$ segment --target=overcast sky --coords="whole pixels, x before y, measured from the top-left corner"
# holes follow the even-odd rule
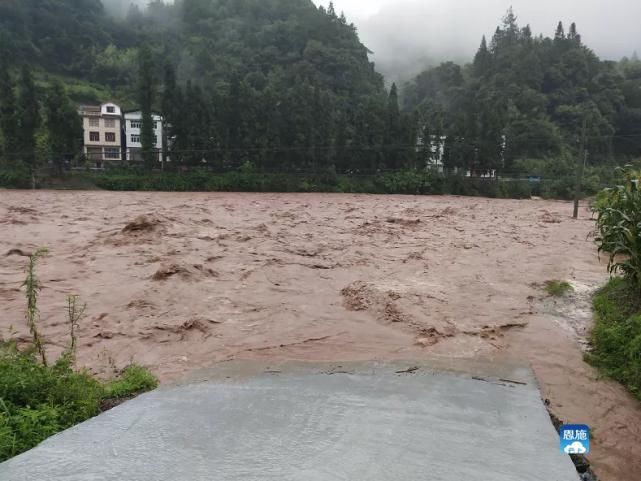
[[[408,77],[426,65],[448,59],[463,61],[469,60],[478,46],[482,35],[491,36],[507,9],[512,5],[521,25],[530,24],[535,34],[553,35],[558,20],[563,21],[567,28],[574,20],[587,45],[604,58],[617,59],[637,51],[641,54],[641,0],[385,0],[333,0],[337,11],[345,11],[349,21],[355,23],[364,44],[374,52],[374,59],[380,71],[395,81],[399,77]],[[328,5],[329,0],[313,0],[318,4]]]

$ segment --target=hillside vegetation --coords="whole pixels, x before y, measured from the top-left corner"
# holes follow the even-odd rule
[[[395,84],[386,88],[358,37],[356,27],[332,7],[317,7],[309,0],[178,0],[170,5],[154,0],[143,10],[133,5],[124,17],[109,15],[99,0],[11,0],[0,4],[0,38],[6,66],[0,79],[0,121],[3,135],[0,185],[28,185],[38,183],[34,171],[48,163],[59,166],[82,165],[80,129],[72,111],[75,103],[119,102],[124,107],[160,110],[169,124],[171,169],[196,167],[219,173],[239,170],[300,175],[343,175],[376,176],[388,171],[423,171],[432,160],[441,162],[446,174],[513,177],[543,176],[547,184],[531,186],[536,194],[565,198],[572,196],[577,158],[587,162],[583,191],[591,195],[612,181],[613,166],[634,160],[641,151],[641,62],[635,57],[618,62],[603,62],[585,45],[574,23],[566,30],[560,23],[553,38],[535,35],[528,26],[520,27],[511,9],[488,43],[484,38],[473,62],[462,66],[450,62],[426,71],[400,91]],[[144,169],[159,168],[152,162],[147,162]],[[584,133],[586,154],[580,146]]]
[[[511,9],[489,41],[484,37],[472,63],[462,66],[449,62],[424,72],[407,86],[403,108],[419,113],[427,135],[447,136],[444,161],[448,168],[460,167],[481,172],[497,169],[505,174],[519,173],[551,176],[572,185],[577,157],[584,158],[579,148],[585,123],[588,176],[605,173],[597,167],[604,166],[611,171],[613,163],[637,159],[641,152],[641,63],[636,56],[618,63],[603,61],[584,44],[575,24],[571,24],[567,30],[562,23],[558,24],[554,37],[535,36],[528,25],[521,27]],[[558,185],[559,190],[568,186]]]
[[[594,208],[597,218],[595,234],[599,252],[608,256],[608,270],[613,277],[608,284],[595,294],[593,303],[596,316],[596,323],[592,333],[593,350],[587,359],[609,375],[626,385],[634,395],[641,399],[641,187],[641,172],[628,169],[622,171],[621,181],[616,187],[603,191],[599,196]]]

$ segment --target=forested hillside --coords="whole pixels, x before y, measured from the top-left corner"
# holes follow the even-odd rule
[[[618,165],[641,156],[641,62],[635,57],[619,62],[602,62],[583,42],[574,23],[566,29],[559,24],[554,38],[534,35],[528,26],[520,27],[511,9],[490,40],[483,39],[476,57],[468,65],[446,63],[426,71],[399,91],[395,85],[385,86],[358,37],[355,26],[333,8],[316,7],[310,0],[177,0],[173,5],[154,0],[144,10],[132,5],[123,18],[108,14],[100,0],[6,0],[0,4],[0,47],[4,64],[0,81],[0,120],[4,169],[36,168],[52,162],[61,168],[72,161],[81,166],[79,125],[73,115],[74,105],[112,100],[127,108],[139,107],[163,112],[169,126],[171,168],[200,166],[215,171],[303,172],[369,175],[394,170],[422,172],[434,161],[442,162],[446,173],[507,176],[542,175],[559,183],[550,195],[567,196],[572,187],[584,122],[588,152],[588,181],[596,187]]]
[[[316,8],[310,0],[184,0],[171,4],[153,1],[144,12],[133,7],[124,21],[108,17],[99,0],[50,0],[44,4],[36,0],[16,1],[2,4],[0,30],[6,55],[16,68],[26,59],[46,85],[48,76],[60,76],[67,83],[70,96],[78,102],[97,102],[111,99],[131,107],[139,103],[139,54],[143,44],[151,49],[154,83],[144,87],[153,90],[153,108],[162,111],[173,127],[171,134],[176,138],[171,157],[176,161],[222,168],[236,167],[249,162],[263,168],[304,169],[333,165],[343,169],[365,167],[372,170],[386,164],[380,154],[385,144],[409,144],[412,139],[400,138],[397,93],[392,93],[390,106],[382,79],[368,59],[368,50],[359,41],[355,27],[333,9]],[[372,148],[379,149],[378,156],[365,155]]]
[[[569,167],[573,170],[585,121],[589,163],[595,165],[638,158],[641,153],[641,63],[638,58],[626,59],[620,63],[602,61],[584,44],[575,24],[571,24],[566,31],[562,23],[558,24],[554,38],[534,36],[529,26],[519,27],[515,14],[510,10],[489,42],[484,38],[472,63],[464,66],[446,63],[422,73],[407,86],[403,105],[407,111],[418,111],[426,134],[447,136],[444,161],[448,168],[460,167],[480,172],[498,169],[505,173],[519,173],[530,170],[553,172]]]

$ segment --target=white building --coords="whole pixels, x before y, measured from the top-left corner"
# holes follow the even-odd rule
[[[424,167],[434,168],[441,172],[443,171],[444,165],[443,160],[444,156],[445,142],[447,138],[446,136],[439,136],[431,135],[427,141],[429,144],[425,150],[426,139],[419,137],[417,143],[417,152],[426,152],[427,155],[422,159]]]
[[[83,152],[86,158],[98,168],[102,168],[105,163],[121,161],[122,157],[121,146],[122,142],[121,135],[121,109],[118,105],[111,103],[106,103],[99,106],[82,106],[79,111],[79,115],[82,117],[84,134]]]
[[[126,149],[126,160],[129,162],[138,161],[142,161],[142,146],[141,139],[142,113],[139,109],[132,111],[128,111],[124,113],[125,125],[124,125]],[[155,156],[158,161],[162,161],[163,145],[164,134],[163,129],[163,120],[160,115],[153,113],[152,116],[155,137],[154,146]]]

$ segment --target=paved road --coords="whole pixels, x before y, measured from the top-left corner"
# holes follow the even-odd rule
[[[204,480],[355,481],[398,480],[577,481],[577,475],[568,457],[559,452],[558,437],[542,404],[534,378],[528,369],[516,368],[472,375],[424,366],[399,374],[413,364],[282,364],[230,363],[213,371],[199,374],[184,384],[161,389],[138,398],[55,437],[31,451],[0,465],[0,479],[16,481],[191,481]]]

